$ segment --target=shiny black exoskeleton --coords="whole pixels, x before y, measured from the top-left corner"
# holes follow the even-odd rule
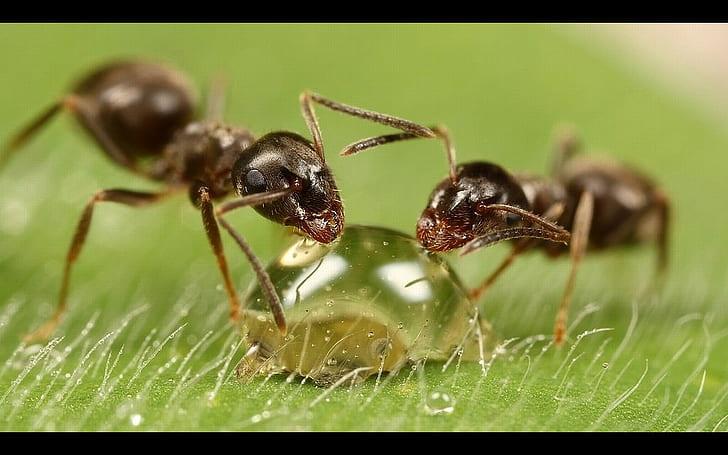
[[[121,189],[101,190],[91,197],[80,218],[68,252],[56,311],[47,323],[28,336],[28,340],[47,338],[55,329],[65,309],[71,270],[81,251],[90,227],[95,205],[100,202],[114,202],[135,207],[149,205],[179,190],[187,190],[191,201],[201,212],[203,224],[225,284],[233,320],[239,318],[239,300],[229,272],[220,237],[218,223],[228,231],[244,252],[264,289],[279,329],[286,332],[285,320],[277,292],[259,261],[243,238],[223,217],[227,211],[252,205],[258,213],[277,223],[292,227],[316,241],[327,243],[339,238],[344,226],[344,209],[334,178],[325,161],[323,142],[313,106],[314,102],[346,114],[385,122],[399,119],[339,103],[310,92],[301,93],[300,103],[303,116],[314,141],[291,132],[274,132],[257,139],[246,129],[227,125],[220,120],[224,98],[218,86],[209,92],[207,113],[202,119],[197,113],[197,97],[183,74],[164,65],[139,61],[116,61],[100,67],[73,85],[69,93],[54,103],[15,135],[0,152],[0,166],[60,111],[67,111],[73,115],[85,131],[114,162],[138,174],[164,184],[166,188],[157,192],[144,192]],[[240,198],[216,207],[212,203],[227,196],[236,191]],[[427,135],[415,127],[412,132]]]
[[[430,195],[428,202],[417,223],[416,234],[423,247],[432,252],[444,252],[459,248],[465,254],[503,240],[515,240],[512,252],[482,284],[471,291],[472,299],[480,298],[517,256],[525,251],[540,248],[554,257],[570,251],[572,267],[555,325],[554,339],[557,345],[563,343],[566,333],[566,319],[578,267],[587,249],[597,250],[646,241],[655,241],[658,249],[658,277],[662,275],[667,263],[669,215],[669,200],[663,191],[652,181],[641,173],[624,164],[577,155],[581,144],[571,132],[564,134],[558,139],[551,177],[510,173],[498,165],[487,162],[473,162],[457,165],[452,142],[446,127],[438,126],[431,129],[432,137],[439,137],[444,143],[450,168],[449,176],[439,182]],[[370,138],[351,144],[341,154],[350,155],[383,144],[416,138],[413,134],[406,132]]]

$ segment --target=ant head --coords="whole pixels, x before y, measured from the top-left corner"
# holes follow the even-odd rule
[[[439,183],[431,195],[428,204],[417,223],[417,237],[422,246],[431,251],[443,252],[462,247],[476,239],[483,239],[479,247],[494,243],[498,241],[521,237],[537,237],[560,241],[563,236],[568,234],[562,229],[529,212],[529,203],[522,189],[515,179],[502,168],[494,164],[482,162],[475,162],[458,165],[455,178],[447,178]],[[537,227],[533,227],[534,221]]]
[[[272,202],[254,206],[255,210],[267,218],[277,223],[294,227],[318,242],[329,243],[337,239],[343,230],[344,222],[343,206],[332,174],[324,161],[319,157],[310,141],[296,134],[287,132],[275,132],[263,136],[247,148],[236,162],[232,172],[233,182],[238,193],[242,196],[269,191],[282,191],[289,190],[290,194]]]

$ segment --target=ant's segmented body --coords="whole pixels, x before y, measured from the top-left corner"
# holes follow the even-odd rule
[[[487,162],[456,164],[454,147],[447,129],[438,125],[430,130],[444,142],[449,162],[450,175],[437,185],[417,223],[417,238],[424,248],[433,252],[444,252],[460,248],[463,255],[506,239],[515,241],[513,249],[496,270],[471,292],[471,299],[478,300],[520,253],[538,248],[544,249],[551,258],[570,252],[572,266],[555,324],[554,342],[562,345],[566,335],[566,322],[577,271],[587,248],[598,250],[655,239],[658,247],[657,269],[661,276],[667,263],[669,200],[656,184],[636,170],[619,163],[577,155],[581,145],[572,133],[566,134],[558,141],[551,177],[522,174],[512,175],[500,166]],[[350,145],[340,154],[351,155],[382,144],[416,138],[413,134],[405,132],[366,139]]]
[[[114,202],[133,207],[148,206],[180,190],[187,190],[194,205],[201,211],[203,224],[225,284],[233,320],[239,319],[239,300],[229,272],[218,227],[218,222],[230,233],[246,255],[263,289],[279,329],[285,333],[286,325],[279,297],[263,267],[242,236],[223,218],[223,214],[237,208],[252,206],[258,213],[279,224],[290,226],[318,242],[329,243],[338,238],[344,228],[344,210],[334,178],[325,161],[323,144],[313,105],[319,103],[333,110],[403,128],[412,134],[428,136],[431,132],[403,120],[341,104],[306,91],[300,97],[302,113],[314,142],[294,133],[273,132],[256,139],[247,129],[228,126],[219,119],[225,99],[219,86],[209,94],[207,116],[203,119],[196,119],[196,97],[185,77],[175,70],[159,64],[137,61],[117,61],[100,67],[76,83],[69,93],[44,111],[14,136],[0,153],[0,166],[60,111],[70,112],[105,154],[117,164],[135,173],[164,184],[166,188],[158,192],[143,192],[124,189],[106,189],[93,194],[83,211],[67,254],[57,308],[50,320],[25,338],[30,340],[47,338],[55,329],[65,309],[72,267],[80,254],[90,227],[95,206],[101,202]],[[215,208],[214,202],[236,192],[241,197]]]

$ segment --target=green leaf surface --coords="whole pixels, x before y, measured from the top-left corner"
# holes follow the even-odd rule
[[[183,196],[151,209],[99,205],[85,251],[74,272],[69,314],[49,347],[21,345],[21,337],[52,313],[66,249],[85,200],[99,188],[152,189],[156,186],[111,165],[66,117],[56,121],[10,162],[0,175],[0,415],[0,429],[7,430],[592,430],[728,430],[728,321],[726,275],[725,153],[728,137],[687,100],[658,87],[642,73],[597,50],[588,34],[577,38],[565,32],[568,26],[516,25],[2,25],[0,33],[3,74],[0,137],[4,138],[63,92],[72,79],[102,61],[124,55],[166,60],[186,72],[202,92],[215,74],[227,73],[230,83],[226,118],[259,134],[275,130],[306,132],[296,97],[306,87],[333,98],[430,124],[445,123],[453,133],[460,161],[491,160],[513,170],[541,172],[548,166],[552,128],[564,121],[576,124],[589,150],[631,162],[654,176],[671,196],[675,210],[669,278],[659,295],[648,292],[655,252],[651,245],[588,255],[577,281],[568,344],[557,350],[548,340],[569,267],[566,259],[551,260],[536,252],[520,259],[492,289],[480,307],[503,341],[495,359],[483,366],[475,362],[432,363],[351,387],[347,382],[329,390],[284,375],[241,382],[233,371],[245,348],[228,322],[225,296],[196,211]],[[411,233],[432,186],[448,172],[438,143],[415,140],[344,160],[335,154],[353,140],[388,130],[318,109],[328,156],[346,205],[347,222],[388,227]],[[264,260],[272,259],[289,240],[280,228],[249,210],[230,217]],[[474,285],[500,261],[508,247],[499,245],[466,257],[446,256],[465,282]],[[239,290],[247,288],[252,276],[242,254],[226,239],[226,247]]]

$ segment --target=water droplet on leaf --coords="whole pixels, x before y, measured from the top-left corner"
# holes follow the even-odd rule
[[[448,415],[453,413],[455,408],[455,400],[447,392],[437,391],[433,391],[426,399],[424,408],[426,413],[431,416],[438,415]]]
[[[132,426],[139,426],[143,421],[143,417],[139,414],[132,414],[130,417],[130,422]]]

